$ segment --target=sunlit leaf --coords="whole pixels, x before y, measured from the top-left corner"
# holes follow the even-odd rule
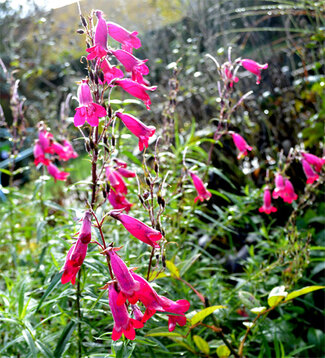
[[[316,290],[323,289],[325,288],[325,286],[307,286],[303,288],[292,292],[287,295],[286,300],[287,301],[295,298],[308,293]]]
[[[208,307],[200,311],[193,316],[190,321],[191,325],[194,325],[202,321],[208,316],[217,310],[226,308],[226,306],[218,305],[216,306],[214,306]]]
[[[199,350],[204,353],[208,355],[210,351],[209,345],[208,342],[199,336],[198,335],[194,335],[193,338],[193,340]]]
[[[268,299],[268,303],[270,307],[276,306],[278,304],[286,297],[288,293],[285,290],[285,286],[276,286],[278,287],[274,287],[269,294]]]

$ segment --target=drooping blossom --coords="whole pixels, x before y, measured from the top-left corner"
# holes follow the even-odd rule
[[[135,319],[130,318],[125,304],[121,305],[117,305],[118,293],[113,283],[109,287],[109,291],[108,295],[109,299],[109,304],[112,314],[114,321],[114,325],[112,335],[111,337],[113,341],[118,340],[123,334],[127,339],[134,340],[135,338],[135,329],[143,327],[143,323]]]
[[[119,194],[126,195],[127,193],[127,187],[123,179],[118,171],[117,171],[108,165],[106,168],[106,175],[111,187],[115,190],[115,192]]]
[[[78,156],[77,153],[75,153],[72,147],[70,148],[69,146],[69,148],[56,142],[53,142],[52,144],[52,148],[54,152],[54,153],[58,155],[60,160],[66,161],[70,159],[70,158],[74,158]]]
[[[103,72],[104,76],[104,83],[110,84],[112,80],[119,78],[123,78],[124,76],[124,75],[123,71],[113,66],[105,59],[104,59],[101,64],[101,68]]]
[[[149,87],[129,79],[122,79],[120,80],[115,80],[115,84],[121,87],[122,88],[131,95],[142,100],[146,106],[149,111],[150,109],[151,101],[149,96],[146,91],[152,91],[156,90],[157,86],[153,86]]]
[[[190,174],[193,181],[194,186],[197,191],[198,195],[194,200],[194,203],[196,203],[199,199],[202,203],[204,200],[208,200],[210,199],[212,195],[206,188],[203,182],[197,175],[190,171],[189,170],[189,174]]]
[[[133,204],[129,202],[123,194],[120,194],[111,189],[109,192],[108,197],[108,199],[110,203],[113,207],[115,209],[124,209],[126,213],[128,213],[133,205]]]
[[[110,215],[121,222],[128,232],[136,238],[145,243],[155,248],[161,247],[155,242],[163,238],[162,234],[157,230],[150,227],[138,220],[128,215],[122,213],[118,211],[111,211]]]
[[[53,154],[54,151],[53,150],[52,146],[53,136],[51,133],[44,129],[40,129],[39,134],[38,139],[39,137],[39,143],[42,149],[45,153],[49,153]]]
[[[244,138],[238,134],[233,132],[232,131],[232,136],[234,143],[239,151],[239,155],[238,153],[237,159],[240,159],[248,154],[247,151],[251,151],[252,149],[252,147],[248,145]]]
[[[316,172],[321,172],[322,168],[322,167],[325,163],[325,158],[320,158],[312,154],[304,152],[301,153],[303,157],[309,164],[313,166]]]
[[[239,80],[240,79],[236,76],[234,76],[232,71],[229,67],[229,62],[228,65],[225,65],[223,70],[225,77],[229,82],[229,86],[232,87],[233,87],[234,83],[237,83]]]
[[[269,188],[267,186],[264,191],[264,199],[263,206],[259,208],[259,212],[263,212],[267,214],[269,214],[273,212],[276,212],[277,210],[278,209],[273,206],[272,207],[271,198],[271,193]]]
[[[120,118],[125,125],[133,134],[139,138],[139,149],[141,152],[144,148],[144,147],[148,148],[148,142],[150,137],[154,135],[155,131],[156,130],[154,126],[147,126],[142,122],[138,119],[131,115],[122,113],[122,112],[117,111],[116,114],[117,117]]]
[[[62,181],[66,181],[67,177],[71,174],[63,171],[60,171],[54,164],[50,162],[47,166],[48,173],[54,178],[55,182],[58,180]]]
[[[257,78],[256,84],[259,84],[261,80],[261,71],[262,69],[266,69],[268,68],[268,64],[260,64],[250,59],[245,59],[241,60],[241,62],[242,65],[245,69],[254,74],[258,77]]]
[[[72,246],[68,252],[65,263],[61,271],[63,274],[61,278],[61,283],[64,284],[71,281],[73,285],[75,284],[76,276],[79,271],[87,253],[87,249],[88,245],[91,240],[91,214],[88,210],[82,219],[82,225],[76,242]]]
[[[136,173],[135,172],[122,167],[118,168],[115,170],[121,175],[126,178],[136,177]]]
[[[50,160],[49,159],[45,157],[45,153],[42,147],[39,142],[40,141],[36,141],[33,151],[34,157],[34,163],[36,166],[40,163],[41,163],[47,166],[48,165],[50,164]]]
[[[75,151],[72,145],[69,141],[65,139],[63,142],[63,147],[65,148],[67,155],[65,156],[69,158],[69,159],[73,158],[77,158],[78,156],[78,155]]]
[[[132,80],[142,84],[144,83],[143,79],[143,75],[145,75],[149,74],[149,69],[146,65],[145,62],[149,61],[147,59],[143,60],[141,60],[137,58],[128,52],[123,50],[116,50],[111,52],[113,53],[113,54],[124,67],[127,72],[131,72],[132,74]]]
[[[94,46],[86,49],[86,50],[89,54],[87,57],[88,60],[91,60],[97,58],[98,60],[107,55],[107,36],[108,38],[106,23],[102,16],[102,12],[98,10],[95,13],[98,19],[95,31]]]
[[[308,162],[307,160],[303,159],[302,162],[303,169],[305,174],[307,178],[307,184],[311,184],[315,181],[319,179],[319,175],[316,173]]]
[[[91,92],[86,80],[83,80],[78,89],[78,97],[80,106],[76,108],[76,112],[74,118],[74,124],[76,127],[81,126],[87,121],[91,126],[98,126],[99,122],[99,118],[107,115],[106,109],[100,105],[93,102]]]
[[[272,196],[276,199],[280,196],[282,198],[284,202],[286,202],[290,204],[299,197],[297,195],[294,191],[293,185],[292,184],[289,179],[284,178],[281,174],[277,173],[275,177],[275,183],[276,187],[273,192]]]
[[[141,47],[141,42],[139,38],[137,38],[138,32],[130,32],[121,26],[113,22],[107,22],[108,32],[109,35],[114,39],[122,44],[122,49],[131,53],[133,48],[137,49]]]
[[[142,312],[138,306],[136,305],[131,305],[132,311],[133,314],[135,319],[138,321],[142,322],[143,316],[144,316]]]
[[[117,251],[117,248],[110,248],[104,251],[109,256],[111,265],[113,271],[119,286],[120,290],[116,301],[117,305],[121,305],[125,303],[126,299],[133,296],[140,288],[140,284],[137,282],[135,280],[131,274],[130,271],[124,262],[115,251]]]

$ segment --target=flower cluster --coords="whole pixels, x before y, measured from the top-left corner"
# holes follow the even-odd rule
[[[69,175],[69,173],[61,171],[53,164],[54,160],[66,161],[72,158],[78,157],[78,154],[74,150],[70,142],[66,139],[63,140],[61,144],[54,140],[53,135],[49,132],[47,130],[42,121],[39,125],[38,140],[36,140],[33,151],[34,155],[34,162],[37,167],[40,163],[46,166],[49,174],[54,177],[54,181],[59,180],[65,181]]]

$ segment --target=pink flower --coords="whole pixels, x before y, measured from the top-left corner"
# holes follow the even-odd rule
[[[132,80],[137,82],[141,84],[143,84],[143,79],[142,75],[146,75],[149,74],[149,70],[147,66],[144,64],[149,60],[140,60],[128,52],[123,50],[114,50],[116,51],[112,51],[113,55],[117,58],[119,62],[121,62],[127,72],[132,72]]]
[[[111,22],[107,22],[108,30],[108,34],[114,39],[122,44],[122,49],[123,49],[131,53],[133,48],[137,49],[141,47],[141,43],[140,39],[136,37],[138,34],[138,32],[130,32],[121,26],[115,23]]]
[[[110,203],[113,207],[115,209],[124,209],[126,213],[128,213],[133,205],[126,199],[124,195],[118,193],[113,190],[110,190],[108,197],[108,199]]]
[[[106,56],[107,52],[107,39],[108,35],[107,32],[106,23],[104,19],[102,17],[102,12],[98,10],[97,9],[96,14],[98,20],[95,32],[95,46],[92,47],[85,50],[90,54],[87,57],[88,60],[91,60],[95,58],[100,59],[105,56]]]
[[[148,145],[149,137],[153,136],[155,132],[155,127],[151,126],[147,126],[142,122],[138,119],[131,115],[125,114],[121,112],[115,112],[116,116],[122,120],[122,121],[125,125],[133,134],[139,138],[139,150],[141,151],[146,147],[147,149]]]
[[[262,65],[250,59],[243,59],[241,62],[242,65],[245,69],[254,74],[258,77],[257,78],[256,84],[259,84],[261,80],[261,71],[262,69],[266,69],[268,68],[268,64],[267,63]]]
[[[33,151],[34,157],[34,163],[36,166],[40,163],[41,163],[47,166],[50,164],[50,160],[45,157],[45,154],[42,147],[39,143],[39,141],[36,141]]]
[[[91,240],[91,214],[88,210],[82,219],[82,225],[76,242],[72,246],[68,252],[65,263],[61,271],[63,274],[61,278],[61,283],[64,284],[71,281],[74,286],[75,282],[76,276],[79,271],[82,264],[85,258],[87,251],[88,244]]]
[[[54,177],[55,182],[58,180],[62,181],[66,181],[67,178],[70,174],[66,172],[60,171],[54,164],[50,163],[47,167],[48,173],[53,177]]]
[[[211,198],[212,194],[205,188],[204,184],[200,178],[197,175],[190,171],[191,172],[189,172],[193,181],[193,183],[197,191],[198,195],[194,200],[194,203],[196,203],[199,199],[202,203],[204,200],[208,200]]]
[[[63,143],[63,147],[65,148],[67,155],[65,156],[69,158],[67,159],[76,158],[78,157],[78,155],[75,151],[72,145],[68,140],[64,140]]]
[[[45,130],[40,130],[39,133],[39,143],[41,147],[45,153],[53,153],[52,145],[53,135]]]
[[[248,145],[244,138],[238,134],[236,133],[232,133],[232,136],[234,143],[239,151],[239,153],[237,157],[237,159],[240,159],[248,154],[247,151],[251,151],[252,149],[252,147]]]
[[[116,171],[121,175],[126,178],[136,177],[136,173],[132,171],[125,168],[124,168],[120,167],[122,168],[117,168]]]
[[[232,87],[233,87],[233,84],[238,82],[239,80],[240,79],[236,76],[233,76],[233,74],[231,70],[230,71],[229,66],[225,66],[224,69],[224,74],[227,80],[229,80],[229,86]]]
[[[138,306],[136,305],[131,305],[132,311],[133,314],[136,320],[142,322],[143,316],[144,316],[142,312]]]
[[[307,184],[311,184],[315,181],[319,179],[319,175],[315,173],[311,166],[310,165],[307,160],[303,159],[302,162],[303,169],[305,174],[307,178]]]
[[[135,281],[129,270],[124,262],[116,253],[117,249],[112,248],[106,251],[110,259],[111,266],[119,286],[120,290],[116,301],[117,305],[121,305],[125,303],[126,299],[130,296],[132,297],[140,288],[140,284]]]
[[[321,172],[322,168],[322,167],[325,163],[325,158],[320,158],[312,154],[304,152],[301,153],[305,160],[311,165],[313,165],[316,172]]]
[[[162,234],[158,231],[150,227],[138,220],[130,216],[116,211],[112,211],[110,215],[121,222],[128,232],[136,238],[145,243],[155,248],[161,247],[155,242],[163,238]]]
[[[76,108],[76,112],[74,118],[74,124],[76,127],[81,126],[87,121],[91,126],[98,126],[99,122],[99,117],[103,117],[107,115],[105,108],[93,102],[93,101],[89,86],[85,80],[83,80],[78,89],[78,97],[80,106]]]
[[[124,74],[122,70],[119,69],[114,66],[111,66],[109,62],[105,58],[101,64],[101,68],[104,74],[104,83],[110,84],[112,80],[113,80],[117,78],[123,78]]]
[[[116,193],[121,194],[127,194],[127,187],[123,179],[119,173],[115,170],[109,166],[107,166],[106,169],[106,175],[111,187],[115,190]]]
[[[146,91],[152,91],[156,90],[157,86],[153,86],[149,87],[129,79],[123,79],[119,80],[115,80],[115,84],[121,87],[127,92],[133,96],[142,100],[145,104],[148,110],[150,110],[150,105],[151,103],[150,98]]]
[[[278,173],[275,178],[275,183],[276,187],[272,194],[273,198],[277,199],[278,197],[282,198],[284,202],[286,202],[290,204],[299,197],[297,195],[294,191],[294,189],[291,182],[280,174]]]
[[[276,212],[277,210],[278,209],[273,206],[272,207],[271,200],[271,193],[269,188],[267,186],[264,191],[264,201],[263,206],[259,208],[259,212],[264,212],[267,214],[269,214],[273,212]]]
[[[123,305],[117,305],[118,293],[114,284],[109,285],[109,304],[112,314],[115,323],[114,324],[112,335],[112,340],[115,341],[117,340],[124,334],[125,337],[131,340],[135,340],[135,328],[143,328],[143,323],[129,317],[127,309],[124,303]]]

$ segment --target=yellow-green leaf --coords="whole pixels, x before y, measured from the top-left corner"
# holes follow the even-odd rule
[[[307,286],[303,288],[292,292],[288,294],[287,298],[286,296],[286,301],[290,300],[297,297],[308,293],[316,290],[323,289],[325,288],[325,286]]]
[[[216,352],[219,358],[227,358],[229,357],[231,352],[227,346],[226,345],[222,345],[217,348]]]
[[[151,332],[153,333],[148,332],[146,335],[146,336],[157,337],[161,336],[162,338],[162,336],[167,337],[182,337],[182,335],[176,332],[171,332],[163,331],[161,332]]]
[[[210,351],[209,345],[207,341],[204,340],[204,339],[197,335],[194,335],[193,338],[194,342],[199,350],[204,353],[208,355]]]
[[[267,308],[263,306],[261,307],[256,307],[251,309],[250,311],[255,314],[259,314],[264,312]]]
[[[217,306],[212,306],[204,309],[195,314],[190,321],[191,325],[194,325],[200,322],[209,315],[216,311],[217,310],[222,308],[226,308],[226,306],[219,305]]]
[[[171,273],[171,275],[176,277],[180,277],[179,271],[178,269],[172,261],[168,261],[167,259],[166,264],[166,265],[168,269]]]
[[[269,294],[268,299],[268,303],[270,307],[273,307],[277,305],[286,297],[288,293],[285,290],[285,286],[276,286],[278,287],[274,287]]]

